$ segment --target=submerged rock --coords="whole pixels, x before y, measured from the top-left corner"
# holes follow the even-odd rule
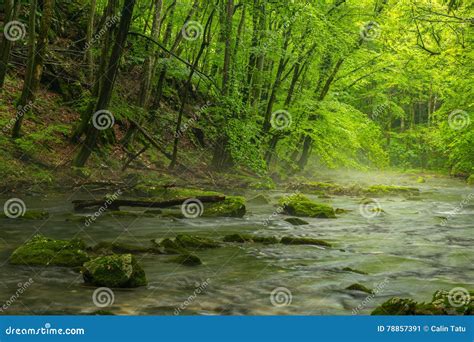
[[[296,217],[289,217],[291,218],[287,218],[283,221],[285,221],[295,226],[303,225],[307,225],[310,224],[306,221]]]
[[[363,285],[358,283],[355,283],[345,288],[348,290],[364,292],[370,294],[374,294],[374,291],[371,289],[370,289]]]
[[[181,264],[187,266],[197,266],[202,264],[202,262],[200,258],[196,255],[191,253],[184,253],[173,259],[173,261]]]
[[[85,251],[85,243],[81,240],[77,239],[69,240],[56,240],[45,237],[41,235],[35,235],[34,237],[23,245],[17,248],[12,254],[9,259],[10,263],[20,265],[26,265],[35,266],[39,265],[48,266],[64,266],[73,267],[80,266],[90,258]]]
[[[110,254],[116,254],[129,253],[133,254],[148,253],[160,253],[160,250],[156,247],[150,246],[150,247],[131,245],[121,242],[108,242],[104,241],[100,242],[91,248],[89,248],[92,252],[105,255]]]
[[[372,311],[371,315],[474,315],[474,292],[463,292],[459,294],[450,295],[450,293],[443,290],[439,290],[434,293],[431,302],[427,303],[423,302],[419,303],[411,299],[405,299],[394,297],[385,302]]]
[[[268,237],[262,236],[258,236],[247,234],[229,234],[231,235],[226,235],[223,239],[224,242],[230,242],[241,243],[252,242],[266,244],[274,244],[279,243],[279,239],[273,236]]]
[[[33,220],[44,220],[50,217],[49,212],[41,210],[26,210],[23,215],[16,217],[13,218],[6,215],[4,211],[0,213],[0,218],[18,219]]]
[[[316,245],[320,246],[331,247],[332,245],[326,241],[313,238],[303,237],[296,237],[286,236],[281,238],[280,242],[283,244],[290,245]]]
[[[216,203],[212,203],[205,207],[202,216],[205,217],[242,217],[246,214],[245,198],[238,196],[227,196],[224,201]]]
[[[176,236],[175,241],[177,245],[183,248],[198,249],[203,249],[214,248],[221,247],[219,243],[209,238],[196,236],[185,234],[180,234]]]
[[[364,275],[365,275],[369,274],[367,273],[366,272],[355,269],[349,267],[345,267],[341,270],[346,271],[356,273]]]
[[[247,202],[253,204],[261,204],[259,205],[269,204],[270,202],[269,198],[264,195],[260,194],[248,200]]]
[[[162,248],[164,253],[169,254],[180,254],[183,248],[173,239],[167,238],[163,238],[165,239],[160,239],[152,240],[157,246]]]
[[[307,217],[328,218],[336,218],[335,211],[331,206],[324,204],[317,203],[310,200],[305,196],[300,194],[285,197],[280,200],[280,205],[282,205],[285,213],[290,215],[297,216]]]
[[[99,257],[85,263],[82,270],[84,281],[97,286],[130,288],[147,285],[147,279],[144,271],[131,254],[122,254],[118,255],[112,255]]]

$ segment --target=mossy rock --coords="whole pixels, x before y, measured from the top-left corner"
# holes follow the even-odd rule
[[[356,273],[364,275],[365,275],[369,274],[365,272],[360,270],[354,269],[349,267],[345,267],[341,270],[346,271]]]
[[[306,221],[296,217],[289,217],[291,218],[287,218],[283,221],[285,221],[295,226],[303,225],[307,225],[310,224]]]
[[[173,261],[181,264],[185,266],[197,266],[202,264],[202,262],[200,258],[196,255],[191,253],[184,253],[173,259]]]
[[[280,242],[283,244],[288,245],[315,245],[329,247],[333,246],[329,243],[323,240],[305,237],[296,237],[286,236],[281,238]]]
[[[419,194],[419,190],[418,188],[402,186],[382,185],[373,185],[364,190],[365,194],[376,195],[394,195],[403,194],[410,195]]]
[[[252,242],[256,243],[269,244],[274,244],[279,243],[279,239],[273,236],[266,237],[264,236],[259,236],[247,234],[229,234],[231,235],[226,235],[223,239],[224,242],[243,243]]]
[[[263,205],[268,204],[270,203],[270,199],[267,196],[260,194],[256,196],[248,200],[247,199],[247,203],[254,204]]]
[[[150,216],[157,216],[162,214],[163,212],[162,210],[158,209],[150,209],[152,210],[148,210],[144,211],[144,214]]]
[[[208,238],[196,236],[185,234],[180,234],[176,236],[175,241],[177,245],[183,248],[196,249],[203,249],[216,248],[221,246],[218,242]]]
[[[238,196],[227,196],[224,201],[211,204],[205,207],[203,212],[202,217],[242,217],[246,214],[245,198]]]
[[[108,242],[104,241],[100,242],[91,248],[90,249],[92,252],[105,255],[110,254],[121,254],[128,253],[132,254],[151,253],[160,253],[160,250],[156,247],[149,246],[151,247],[128,245],[130,244],[119,242]]]
[[[35,235],[34,237],[23,245],[17,248],[11,255],[9,260],[11,264],[37,266],[62,266],[75,267],[80,266],[85,262],[89,260],[89,257],[85,251],[85,243],[81,240],[77,239],[69,240],[56,240],[48,238],[41,235]]]
[[[46,219],[50,216],[49,212],[41,210],[26,210],[24,214],[21,216],[15,218],[11,218],[9,217],[3,212],[0,213],[0,218],[18,219],[33,220],[44,220]]]
[[[420,176],[420,178],[419,176],[416,180],[416,182],[422,184],[420,183],[425,183],[426,181],[426,179],[425,178]]]
[[[431,302],[427,303],[423,302],[417,302],[411,299],[405,299],[394,297],[385,302],[372,311],[371,315],[474,315],[474,292],[469,292],[469,296],[466,294],[460,303],[456,302],[452,303],[454,300],[450,296],[449,291],[439,290],[434,293]]]
[[[203,189],[192,188],[170,187],[163,186],[166,184],[153,182],[146,182],[138,184],[134,188],[133,193],[140,196],[152,197],[158,200],[169,200],[187,198],[192,198],[202,196],[209,196],[224,195],[218,192],[202,190]]]
[[[167,238],[163,238],[165,239],[160,239],[152,240],[157,246],[163,248],[163,252],[167,254],[179,254],[182,252],[183,248],[173,239]]]
[[[300,194],[296,194],[298,195],[294,195],[282,198],[279,202],[283,209],[286,214],[294,216],[306,217],[327,218],[336,218],[335,211],[331,206],[324,204],[317,203],[310,200],[305,196]]]
[[[130,288],[147,285],[147,281],[145,273],[141,266],[137,262],[132,254],[115,254],[117,255],[102,256],[89,261],[84,264],[82,270],[84,281],[97,286],[102,286],[114,288]]]
[[[354,291],[358,291],[363,292],[370,294],[374,294],[374,291],[371,289],[370,289],[363,285],[358,283],[355,283],[345,288],[348,290]]]

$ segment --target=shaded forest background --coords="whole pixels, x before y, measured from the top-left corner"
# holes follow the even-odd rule
[[[386,168],[436,170],[467,178],[474,173],[473,86],[473,5],[470,1],[452,0],[271,1],[265,0],[73,0],[5,0],[1,9],[2,33],[0,55],[0,129],[0,174],[5,188],[28,184],[54,183],[59,172],[99,177],[132,169],[187,173],[193,176],[211,177],[214,172],[233,172],[280,181],[296,173],[326,168],[382,169]]]

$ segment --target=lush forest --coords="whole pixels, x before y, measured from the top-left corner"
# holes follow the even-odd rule
[[[0,9],[0,131],[0,190],[5,203],[6,231],[0,235],[1,251],[13,280],[17,265],[81,266],[85,282],[110,288],[146,285],[144,273],[118,283],[98,280],[90,256],[102,258],[144,254],[145,266],[153,254],[176,255],[182,267],[201,265],[203,259],[230,258],[229,244],[250,243],[260,246],[293,246],[296,254],[287,269],[297,270],[298,261],[315,258],[304,244],[341,252],[365,254],[381,249],[388,267],[415,269],[446,241],[459,247],[462,252],[471,247],[462,243],[472,225],[472,186],[474,182],[473,47],[474,3],[464,0],[12,0],[3,0]],[[372,264],[348,265],[340,258],[332,267],[358,278],[342,290],[373,296],[387,286],[389,293],[425,299],[426,292],[472,287],[474,270],[457,249],[445,267],[453,267],[451,276],[439,274],[436,267],[419,278],[439,277],[425,292],[416,293],[416,277],[387,276]],[[226,275],[244,282],[276,268],[267,287],[280,289],[274,276],[282,266],[247,260],[255,250],[249,250],[234,272]],[[323,304],[320,313],[365,312],[388,299],[382,296],[369,305],[356,295],[349,300],[338,293],[335,306],[325,306],[326,288],[320,302],[307,302],[314,306]],[[399,303],[387,302],[376,313],[453,313],[434,304],[448,295],[438,291],[430,304],[409,302],[411,310],[398,308]],[[392,239],[425,246],[424,236],[432,236],[431,245],[411,259],[403,260]],[[149,223],[124,238],[141,246],[118,245],[123,230],[111,236],[105,233],[114,220],[128,234],[142,219]],[[200,310],[224,313],[267,313],[260,302],[255,311],[221,310],[222,303],[203,303]],[[304,280],[300,288],[284,283],[283,298],[297,298],[296,293],[310,294],[314,289]],[[361,247],[339,235],[350,226],[349,236],[384,233]],[[291,227],[326,227],[327,231],[280,231],[282,224]],[[142,246],[152,237],[147,227],[158,225],[168,228],[153,236],[153,247]],[[198,281],[200,292],[213,291],[213,276]],[[36,231],[49,236],[17,233],[18,228],[31,229],[27,219],[34,219]],[[404,240],[418,223],[427,227],[415,240]],[[215,230],[224,216],[229,220],[222,242]],[[197,214],[174,212],[192,199]],[[45,263],[44,254],[28,251],[28,244],[55,254]],[[473,312],[469,299],[460,306],[453,305],[459,314]],[[7,211],[10,200],[17,200],[21,216]],[[221,247],[218,257],[193,252]],[[375,291],[360,284],[374,276]],[[61,255],[62,249],[80,249],[79,255]],[[282,252],[264,250],[259,255],[265,259]],[[425,216],[406,223],[413,210]],[[309,313],[305,306],[281,313]],[[149,279],[173,271],[166,265],[162,274],[150,272]],[[69,203],[73,201],[74,213],[61,213]],[[147,211],[119,211],[120,207],[143,208]],[[220,292],[213,297],[237,303]],[[184,235],[170,234],[169,224]],[[388,251],[376,244],[386,239]],[[195,228],[205,236],[188,235]],[[327,275],[328,284],[341,281]],[[34,298],[46,298],[39,289]],[[286,282],[301,275],[289,274]],[[244,235],[251,225],[253,236]],[[90,208],[100,208],[91,217]],[[456,272],[466,266],[466,275]],[[121,294],[133,302],[132,294]],[[449,231],[450,223],[460,229]],[[207,267],[217,272],[210,260]],[[339,223],[326,223],[335,217]],[[71,297],[81,302],[76,292]]]

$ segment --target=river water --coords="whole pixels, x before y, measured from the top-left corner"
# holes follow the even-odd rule
[[[68,194],[21,197],[29,209],[45,209],[51,213],[49,220],[38,221],[7,219],[0,219],[0,303],[8,304],[0,314],[87,314],[98,310],[92,299],[95,288],[84,285],[80,274],[68,268],[15,266],[8,264],[8,257],[14,249],[36,233],[59,239],[82,238],[90,245],[100,241],[125,241],[132,244],[145,244],[152,239],[175,236],[179,232],[220,238],[227,234],[241,232],[280,236],[287,235],[316,237],[332,243],[333,247],[269,245],[254,244],[234,245],[197,252],[204,264],[196,267],[183,266],[169,261],[174,257],[163,255],[137,255],[149,279],[149,286],[133,289],[112,289],[115,301],[105,309],[117,314],[148,315],[198,314],[205,315],[225,314],[230,315],[335,315],[368,314],[376,306],[393,296],[410,297],[419,301],[428,301],[435,290],[459,287],[474,289],[474,194],[474,188],[458,180],[428,176],[426,183],[417,184],[414,177],[400,176],[358,175],[331,177],[340,183],[352,182],[382,184],[412,185],[421,188],[420,196],[410,198],[395,196],[377,198],[384,213],[368,219],[360,214],[360,197],[340,196],[325,198],[309,195],[312,199],[351,211],[338,215],[337,219],[306,219],[310,225],[294,226],[284,221],[274,204],[248,204],[245,218],[218,218],[172,219],[156,217],[116,217],[105,215],[87,228],[82,223],[65,221],[72,209],[71,200],[78,198],[86,199],[92,196],[85,191]],[[377,290],[376,296],[344,289],[355,282]],[[264,191],[275,202],[287,191]],[[248,190],[244,195],[250,198],[262,192]],[[363,274],[346,271],[345,267],[367,272]],[[17,297],[19,286],[24,290]],[[34,281],[25,286],[30,278]],[[2,203],[9,198],[3,196]]]

